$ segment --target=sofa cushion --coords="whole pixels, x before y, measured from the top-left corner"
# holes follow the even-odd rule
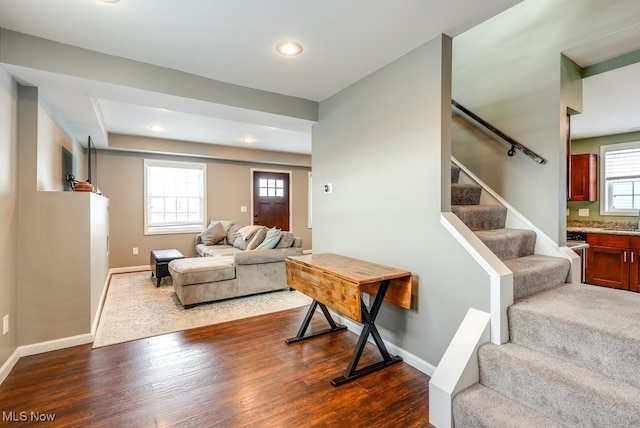
[[[218,243],[226,239],[227,233],[222,223],[221,222],[217,222],[212,224],[206,229],[198,235],[200,241],[205,245],[213,245]]]
[[[294,237],[295,239],[294,233],[289,231],[284,231],[286,232],[282,232],[280,240],[276,246],[275,248],[288,248],[292,246],[294,242]]]
[[[266,230],[266,235],[262,243],[255,248],[256,250],[271,249],[275,247],[279,241],[281,237],[281,230],[276,227]]]
[[[234,279],[236,274],[233,262],[233,256],[219,257],[203,257],[187,258],[175,260],[169,263],[169,269],[175,285],[188,285]],[[181,263],[172,263],[179,261]]]
[[[202,244],[198,244],[196,247],[196,251],[199,256],[204,257],[210,257],[231,256],[237,252],[241,251],[241,250],[229,245],[221,244],[210,246],[206,246]]]

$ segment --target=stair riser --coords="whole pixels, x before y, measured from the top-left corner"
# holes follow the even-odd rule
[[[502,206],[452,206],[452,212],[470,229],[474,231],[481,230],[501,229],[505,227],[507,210]]]
[[[508,235],[493,234],[483,231],[475,232],[479,239],[501,260],[507,260],[515,258],[529,256],[534,254],[536,237],[535,232],[523,230],[516,233],[512,233]]]
[[[491,345],[479,349],[480,375],[480,383],[519,403],[531,408],[556,421],[570,426],[589,427],[613,427],[640,426],[640,405],[635,397],[623,396],[630,389],[634,395],[640,392],[628,386],[619,390],[608,390],[606,395],[600,392],[595,382],[589,382],[588,372],[579,370],[566,377],[559,367],[546,366],[533,358],[520,358],[502,350],[507,348]],[[576,377],[584,372],[583,378]]]
[[[528,257],[513,259],[504,261],[505,265],[513,272],[514,290],[514,300],[517,301],[524,298],[561,285],[565,283],[570,269],[570,262],[566,259],[536,255]]]
[[[604,373],[608,376],[636,387],[640,389],[640,339],[633,342],[627,337],[619,337],[612,331],[598,331],[588,328],[583,325],[577,326],[562,320],[554,319],[553,314],[543,317],[537,314],[527,312],[525,307],[511,306],[508,311],[509,316],[510,342],[582,365],[596,372]]]
[[[470,185],[452,184],[451,189],[451,205],[479,205],[482,191],[482,189],[480,186],[474,185]]]
[[[457,183],[459,179],[460,168],[456,165],[452,164],[451,167],[451,183]]]

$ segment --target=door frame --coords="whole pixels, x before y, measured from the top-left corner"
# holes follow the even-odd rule
[[[289,178],[289,231],[292,231],[293,221],[293,175],[291,170],[283,170],[260,168],[250,168],[250,202],[251,200],[250,209],[250,218],[251,224],[253,224],[254,214],[254,172],[266,172],[288,174]]]

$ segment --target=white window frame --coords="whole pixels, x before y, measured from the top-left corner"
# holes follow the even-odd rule
[[[603,215],[628,216],[638,216],[638,209],[625,210],[619,209],[614,209],[612,206],[609,193],[609,183],[606,177],[606,156],[607,152],[635,148],[640,149],[640,141],[632,142],[606,145],[602,145],[600,148],[600,177],[599,181],[600,187],[600,214]],[[640,171],[638,171],[638,178],[640,178]]]
[[[196,233],[204,230],[207,217],[207,179],[206,177],[207,167],[206,163],[171,161],[148,159],[144,159],[144,234],[148,235],[190,233]],[[203,175],[203,183],[201,207],[202,207],[201,220],[196,224],[181,224],[178,222],[161,226],[149,226],[149,201],[147,177],[149,167],[159,167],[185,169],[194,169],[202,171]]]

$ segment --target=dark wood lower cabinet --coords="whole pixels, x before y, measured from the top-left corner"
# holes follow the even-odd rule
[[[623,235],[587,234],[587,242],[590,246],[587,250],[587,265],[586,282],[590,284],[640,292],[640,265],[639,261],[640,251],[640,237],[635,237]]]

